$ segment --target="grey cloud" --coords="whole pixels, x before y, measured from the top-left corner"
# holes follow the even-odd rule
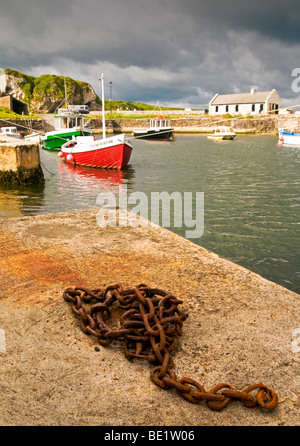
[[[104,67],[106,78],[113,81],[114,99],[128,99],[146,102],[186,103],[194,105],[207,103],[213,94],[235,91],[248,91],[253,84],[262,90],[276,88],[283,97],[291,101],[295,99],[291,87],[291,72],[297,62],[300,47],[298,26],[300,9],[296,0],[279,1],[259,0],[246,1],[242,0],[159,0],[54,0],[50,1],[40,0],[5,0],[1,5],[0,28],[0,66],[15,68],[29,74],[40,74],[43,69],[90,82],[95,78],[93,86],[97,89],[97,75]]]

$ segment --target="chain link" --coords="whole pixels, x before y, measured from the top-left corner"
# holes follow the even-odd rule
[[[222,410],[233,400],[239,400],[248,408],[259,406],[268,410],[273,410],[277,405],[278,399],[276,393],[262,383],[252,385],[241,391],[236,391],[229,383],[221,383],[206,391],[202,385],[193,379],[186,377],[178,379],[173,370],[175,364],[171,355],[178,348],[179,338],[182,334],[182,326],[188,315],[178,308],[183,302],[170,293],[157,288],[151,288],[144,284],[140,284],[134,288],[123,288],[121,284],[117,284],[91,290],[83,287],[69,288],[64,291],[63,298],[72,304],[72,310],[80,319],[80,325],[84,333],[95,336],[101,346],[108,346],[117,338],[122,338],[124,342],[124,350],[126,357],[130,360],[137,358],[146,360],[155,366],[151,371],[150,378],[155,384],[163,389],[174,388],[185,399],[194,404],[205,401],[209,408],[218,411]]]

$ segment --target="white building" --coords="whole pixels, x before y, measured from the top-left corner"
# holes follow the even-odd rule
[[[250,93],[232,94],[228,94],[222,95],[216,94],[209,103],[209,115],[223,115],[225,114],[236,115],[277,114],[281,104],[281,99],[277,91],[274,89],[270,91],[262,92],[258,92],[255,88],[251,88]]]

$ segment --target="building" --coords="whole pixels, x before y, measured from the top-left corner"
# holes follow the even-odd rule
[[[274,89],[270,91],[259,92],[254,88],[252,88],[249,93],[216,95],[212,99],[209,104],[209,115],[223,115],[225,114],[236,115],[278,114],[281,104],[281,99],[277,91]]]
[[[5,107],[11,110],[15,113],[21,115],[23,114],[26,115],[28,114],[28,108],[26,104],[18,100],[11,95],[7,95],[0,97],[0,107]]]

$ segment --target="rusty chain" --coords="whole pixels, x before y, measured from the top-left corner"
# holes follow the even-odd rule
[[[220,383],[207,392],[203,386],[193,379],[185,377],[178,380],[173,370],[174,364],[172,354],[177,348],[179,342],[178,337],[182,335],[182,324],[188,316],[177,307],[183,302],[170,293],[157,288],[151,288],[144,284],[139,285],[134,288],[124,288],[119,284],[101,288],[90,290],[83,287],[69,288],[64,291],[63,298],[72,303],[72,310],[80,319],[80,326],[85,333],[96,337],[100,345],[108,346],[117,338],[123,338],[125,342],[124,349],[126,357],[130,360],[137,358],[144,359],[155,366],[150,373],[150,378],[155,384],[163,389],[174,388],[184,398],[192,403],[197,404],[201,401],[206,401],[209,408],[218,411],[222,410],[233,400],[240,400],[246,407],[251,408],[258,405],[268,410],[273,410],[277,405],[277,394],[262,383],[255,384],[237,392],[229,383]]]

